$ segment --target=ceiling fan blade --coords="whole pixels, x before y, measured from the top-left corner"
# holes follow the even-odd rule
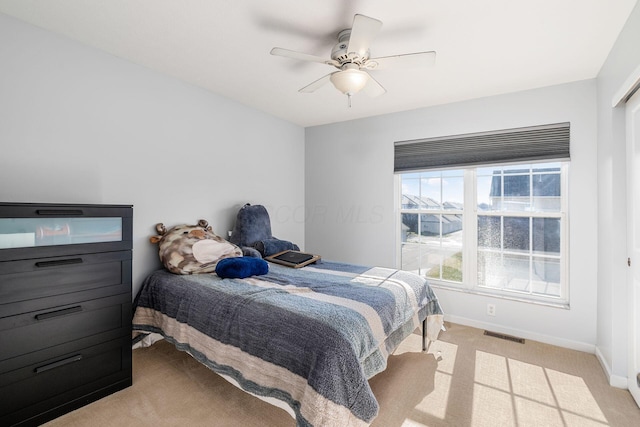
[[[362,56],[364,56],[367,52],[371,43],[379,31],[382,25],[382,22],[376,19],[365,16],[366,15],[356,14],[353,21],[349,42],[347,49],[347,53],[355,52]]]
[[[362,90],[366,94],[370,97],[376,97],[382,95],[386,93],[386,89],[376,80],[368,73],[369,77],[367,83]]]
[[[368,59],[363,67],[364,69],[379,70],[393,67],[396,68],[412,68],[430,66],[435,64],[436,52],[432,51],[423,52],[390,56],[385,57],[373,58]]]
[[[330,76],[335,73],[331,73],[327,75],[326,75],[306,86],[300,89],[299,88],[299,92],[304,93],[311,93],[323,86],[329,82],[330,82]]]
[[[272,55],[285,57],[293,59],[311,62],[316,62],[335,66],[339,65],[337,61],[330,59],[323,58],[318,56],[298,52],[282,48],[274,47],[270,52]]]

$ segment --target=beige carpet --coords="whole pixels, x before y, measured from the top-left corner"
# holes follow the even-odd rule
[[[372,378],[370,383],[380,405],[380,412],[372,427],[466,426],[621,426],[640,426],[640,411],[627,391],[610,387],[595,356],[531,341],[521,344],[483,335],[481,330],[447,323],[448,330],[441,334],[439,341],[432,343],[427,353],[420,352],[421,338],[417,333],[408,338],[390,358],[386,371]],[[293,427],[295,423],[286,412],[263,402],[241,391],[182,352],[163,341],[149,348],[134,350],[133,386],[50,422],[45,426],[194,426]]]

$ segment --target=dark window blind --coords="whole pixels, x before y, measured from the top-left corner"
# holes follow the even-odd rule
[[[501,163],[546,160],[570,160],[570,123],[559,123],[546,125],[452,136],[440,137],[425,139],[394,142],[394,172],[398,173],[419,170],[452,167],[460,167]]]

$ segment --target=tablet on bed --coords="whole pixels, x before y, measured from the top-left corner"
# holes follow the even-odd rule
[[[315,262],[321,258],[320,256],[302,252],[298,251],[288,250],[266,257],[265,258],[266,260],[272,262],[291,267],[295,268],[299,268]]]

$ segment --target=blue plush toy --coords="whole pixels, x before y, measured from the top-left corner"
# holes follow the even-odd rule
[[[247,203],[239,210],[234,228],[230,237],[229,241],[241,248],[244,256],[256,257],[260,258],[272,255],[287,250],[293,250],[300,251],[298,245],[288,241],[276,238],[272,234],[269,214],[264,206],[260,205],[251,205]]]
[[[215,271],[218,276],[222,278],[244,278],[257,275],[263,275],[268,273],[269,268],[267,262],[260,258],[250,257],[237,257],[235,258],[226,258],[221,260],[217,263]]]

